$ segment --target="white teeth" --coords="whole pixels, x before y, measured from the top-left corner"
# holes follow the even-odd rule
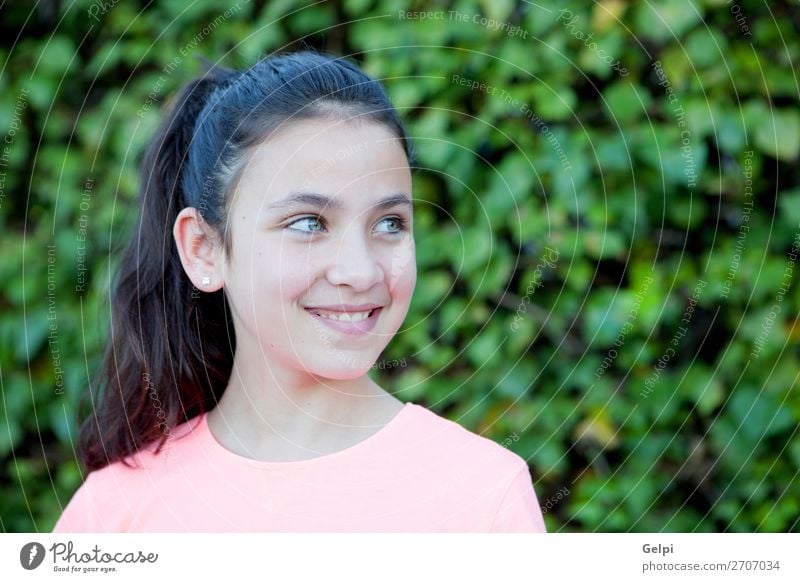
[[[368,318],[372,310],[364,312],[349,313],[343,312],[338,313],[328,312],[324,312],[317,310],[313,310],[313,312],[321,317],[338,321],[353,322],[358,322]]]

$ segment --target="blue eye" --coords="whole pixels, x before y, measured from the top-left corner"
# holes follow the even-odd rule
[[[298,219],[290,223],[287,227],[288,228],[302,232],[308,233],[312,233],[319,232],[319,230],[313,229],[309,230],[294,228],[292,226],[299,223],[303,223],[305,221],[315,222],[321,226],[322,224],[320,217],[316,216],[306,216]]]
[[[395,234],[402,232],[406,230],[406,225],[407,221],[400,217],[387,217],[381,221],[382,223],[388,221],[393,221],[396,225],[396,230],[391,230],[387,232]]]

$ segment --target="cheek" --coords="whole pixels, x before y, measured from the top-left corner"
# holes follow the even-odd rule
[[[265,262],[266,272],[262,275],[265,279],[265,283],[277,294],[276,298],[283,303],[290,302],[308,294],[308,290],[314,281],[315,266],[307,250],[300,250],[289,245],[284,245],[283,249],[278,249],[278,252],[267,258]]]
[[[416,281],[416,270],[415,249],[414,242],[412,237],[408,237],[393,250],[389,259],[388,265],[385,269],[387,276],[389,289],[393,294],[401,296],[406,295],[410,296],[413,291]]]
[[[236,292],[241,301],[248,298],[263,305],[269,313],[275,313],[275,308],[299,297],[306,293],[311,277],[311,267],[307,252],[299,252],[290,245],[282,245],[279,240],[262,243],[264,250],[246,249],[237,253],[231,266],[233,271],[229,280],[229,287]]]

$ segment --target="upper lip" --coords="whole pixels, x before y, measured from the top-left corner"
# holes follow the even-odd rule
[[[355,305],[351,304],[321,305],[304,307],[307,309],[317,309],[338,312],[357,312],[370,311],[374,309],[382,307],[381,305],[369,303]]]

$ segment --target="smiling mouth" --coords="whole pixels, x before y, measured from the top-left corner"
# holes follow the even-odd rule
[[[370,318],[378,311],[383,308],[376,308],[359,312],[338,312],[323,310],[312,308],[306,308],[307,311],[320,318],[347,323],[356,323]]]
[[[358,312],[351,312],[331,311],[314,308],[305,308],[314,321],[331,329],[339,333],[354,337],[369,337],[370,332],[375,328],[382,312],[383,307],[378,307],[368,311]]]

